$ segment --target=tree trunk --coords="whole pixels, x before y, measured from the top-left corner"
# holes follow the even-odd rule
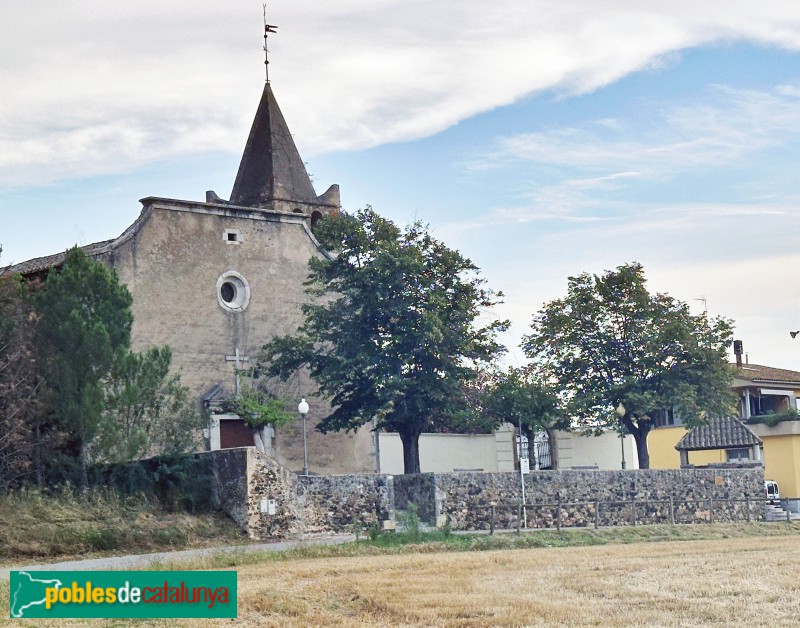
[[[35,425],[34,464],[37,484],[40,488],[44,486],[44,474],[42,466],[41,449],[41,430],[38,418]]]
[[[127,463],[127,488],[128,494],[132,495],[136,493],[135,487],[136,475],[137,467],[138,463],[130,459]]]
[[[80,476],[80,488],[81,492],[86,492],[88,489],[88,453],[86,444],[81,440],[79,452]]]
[[[635,428],[628,428],[634,438],[636,446],[639,465],[639,469],[650,469],[649,452],[647,446],[647,436],[650,430],[648,427],[637,427]]]
[[[403,447],[404,474],[409,474],[420,473],[419,446],[419,441],[420,431],[400,431],[399,433]]]

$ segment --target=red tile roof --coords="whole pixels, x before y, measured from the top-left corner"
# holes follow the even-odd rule
[[[800,384],[800,372],[792,370],[777,368],[754,364],[745,364],[740,368],[736,368],[736,377],[755,382],[779,382],[796,383]]]
[[[761,444],[761,439],[756,435],[739,419],[732,417],[715,417],[710,419],[707,424],[693,428],[683,436],[674,449],[681,451],[721,449],[749,447]]]
[[[27,275],[47,270],[51,268],[60,266],[63,262],[66,254],[65,252],[55,254],[33,259],[6,267],[0,267],[0,276],[8,274],[16,274]],[[93,256],[99,254],[106,247],[115,241],[113,239],[87,245],[80,247],[87,255]]]

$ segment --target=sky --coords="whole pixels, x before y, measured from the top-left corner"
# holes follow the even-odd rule
[[[402,225],[417,219],[479,266],[490,287],[506,295],[496,314],[510,320],[508,364],[525,362],[518,344],[542,304],[565,295],[568,276],[602,272],[632,261],[643,263],[650,289],[687,301],[693,312],[731,318],[751,363],[800,370],[800,342],[788,334],[800,328],[800,73],[800,3],[739,1],[507,0],[501,2],[392,0],[270,1],[267,20],[279,29],[269,40],[271,85],[319,193],[338,182],[346,211],[369,205]],[[228,198],[264,81],[262,4],[257,2],[196,0],[73,3],[11,0],[0,7],[0,264],[17,262],[118,236],[140,214],[140,198],[153,196],[203,201],[206,189]]]

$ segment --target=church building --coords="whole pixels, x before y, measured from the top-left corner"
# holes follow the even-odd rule
[[[260,347],[274,336],[294,333],[302,319],[300,306],[310,298],[304,291],[310,257],[324,255],[312,231],[318,218],[340,211],[339,187],[333,184],[323,195],[317,195],[267,80],[228,202],[209,190],[204,202],[153,197],[143,198],[141,214],[118,238],[81,247],[88,255],[114,268],[133,296],[133,350],[141,351],[150,347],[168,345],[173,352],[173,369],[197,398],[213,408],[219,400],[236,393],[240,384],[237,371],[255,363]],[[311,472],[332,473],[372,471],[373,466],[371,436],[366,427],[354,434],[335,433],[322,435],[312,428],[330,409],[321,398],[312,397],[315,385],[302,376],[290,389],[296,400],[286,396],[295,408],[301,397],[308,398],[308,461]],[[234,415],[217,415],[204,435],[207,449],[253,445],[253,433]],[[303,468],[302,424],[299,420],[280,429],[272,444],[272,455],[291,470]],[[63,253],[20,263],[4,270],[28,276],[44,275],[64,261]]]

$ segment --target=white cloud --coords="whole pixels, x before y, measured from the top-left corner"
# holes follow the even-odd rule
[[[735,337],[743,340],[750,362],[785,368],[797,368],[798,343],[790,338],[788,332],[800,328],[800,287],[786,281],[787,270],[800,266],[800,253],[770,255],[755,259],[730,259],[704,263],[700,273],[697,260],[676,256],[656,264],[646,258],[627,256],[622,252],[614,258],[604,255],[602,260],[590,259],[597,251],[590,244],[588,254],[569,261],[562,259],[555,263],[541,265],[535,273],[515,274],[512,266],[502,273],[506,290],[506,302],[497,314],[512,320],[512,328],[503,338],[512,351],[512,360],[525,360],[518,346],[523,335],[528,332],[532,315],[547,301],[563,297],[566,292],[567,276],[587,272],[599,273],[635,259],[644,261],[649,290],[667,293],[689,304],[695,314],[702,311],[701,297],[706,299],[709,315],[730,318],[735,322]],[[569,246],[574,240],[562,241],[562,246]]]
[[[773,147],[800,136],[800,90],[792,86],[780,86],[770,92],[763,92],[717,87],[712,102],[699,105],[679,107],[667,113],[648,132],[629,128],[617,119],[611,126],[604,120],[591,126],[604,126],[602,133],[592,129],[561,128],[535,133],[521,134],[500,139],[497,149],[471,166],[476,169],[485,169],[515,161],[530,161],[611,173],[617,170],[625,170],[624,175],[662,177],[688,170],[698,165],[719,165],[732,163],[745,155]],[[601,183],[614,174],[595,177],[595,181]],[[635,134],[641,139],[628,139]]]
[[[494,208],[473,224],[540,222],[549,220],[576,221],[607,220],[610,211],[629,218],[632,212],[640,213],[671,205],[669,198],[646,205],[632,204],[623,197],[628,186],[670,183],[677,177],[702,171],[711,174],[732,167],[755,164],[758,154],[780,147],[793,146],[800,138],[800,88],[782,84],[770,91],[738,90],[719,86],[712,88],[713,96],[699,104],[666,109],[643,129],[627,119],[590,121],[579,127],[553,128],[542,132],[518,134],[497,140],[496,147],[480,158],[464,165],[478,176],[490,176],[492,171],[525,167],[528,162],[545,165],[557,180],[544,183],[536,180],[528,192],[520,192],[520,202]],[[772,211],[770,203],[787,203],[778,193],[756,189],[754,195],[741,200],[748,205],[734,211]]]
[[[430,135],[474,114],[512,102],[536,90],[554,89],[569,93],[589,91],[659,61],[676,50],[721,39],[747,39],[800,50],[800,4],[783,2],[767,4],[725,0],[650,2],[567,0],[560,2],[515,0],[489,4],[475,0],[303,2],[271,2],[269,20],[279,25],[279,34],[270,39],[273,84],[304,154],[377,145]],[[205,0],[119,4],[97,0],[69,3],[40,0],[34,3],[4,3],[0,11],[0,135],[4,150],[16,155],[0,165],[0,181],[7,185],[125,169],[190,150],[240,151],[257,101],[261,72],[260,7],[249,3],[222,3]]]
[[[439,227],[438,233],[448,244],[468,253],[478,266],[483,267],[490,285],[506,294],[506,302],[498,314],[511,320],[513,326],[505,338],[513,349],[529,328],[531,316],[546,302],[564,296],[568,277],[584,272],[598,273],[635,260],[643,263],[651,290],[665,292],[689,304],[698,313],[702,305],[694,299],[706,297],[710,314],[732,318],[736,324],[736,336],[744,340],[752,362],[797,369],[798,343],[791,343],[787,331],[800,328],[800,285],[793,280],[794,270],[800,266],[800,253],[796,249],[796,207],[767,204],[639,204],[628,202],[619,216],[607,211],[603,221],[564,221],[558,215],[528,224],[486,220],[476,228],[467,228],[461,223]],[[558,229],[542,223],[549,220],[558,223]],[[523,359],[517,349],[513,358]]]

